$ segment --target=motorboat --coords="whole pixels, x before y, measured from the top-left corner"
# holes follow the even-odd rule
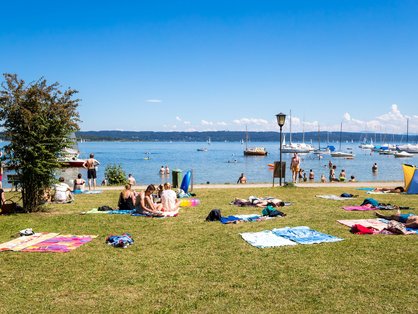
[[[244,151],[244,156],[266,156],[268,153],[265,149],[264,147],[256,147],[252,148],[246,148]]]
[[[77,158],[59,157],[58,160],[62,168],[63,167],[74,167],[79,168],[83,167],[83,166],[86,161],[87,160]]]
[[[243,151],[244,156],[266,156],[268,153],[265,149],[264,147],[258,147],[248,148],[248,135],[247,126],[246,129],[246,142],[245,140],[246,146],[244,152]]]
[[[417,154],[418,152],[418,144],[407,144],[403,145],[397,146],[397,150],[402,151],[404,151],[408,153],[413,153]]]
[[[414,155],[414,154],[406,152],[407,151],[402,151],[398,152],[395,152],[394,155],[395,158],[404,158],[413,157]]]
[[[206,152],[209,150],[206,148],[198,148],[197,151],[202,152]]]

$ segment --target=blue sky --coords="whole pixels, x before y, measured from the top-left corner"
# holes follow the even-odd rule
[[[418,133],[418,1],[356,0],[323,1],[319,0],[255,1],[161,1],[23,1],[2,3],[0,25],[0,68],[2,72],[17,73],[23,80],[30,81],[43,76],[49,81],[79,90],[81,123],[81,130],[102,130],[106,129],[167,131],[244,130],[246,124],[251,131],[278,130],[274,114],[292,111],[292,130],[316,130],[319,122],[322,130],[337,130],[342,120],[344,131],[406,132],[406,118],[409,118],[410,132]]]

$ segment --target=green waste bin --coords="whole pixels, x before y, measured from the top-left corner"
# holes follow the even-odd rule
[[[172,172],[172,187],[175,188],[179,188],[181,184],[182,176],[182,170],[178,169],[173,169]]]

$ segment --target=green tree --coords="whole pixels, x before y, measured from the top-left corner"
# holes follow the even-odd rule
[[[126,174],[122,168],[121,165],[117,164],[110,164],[106,166],[105,171],[105,177],[108,182],[109,185],[119,185],[127,183]]]
[[[4,80],[1,85],[0,94],[0,126],[3,127],[5,136],[10,143],[5,148],[6,166],[15,170],[19,177],[22,194],[23,208],[29,212],[36,211],[41,204],[44,189],[54,182],[54,170],[59,167],[58,158],[65,148],[70,146],[69,135],[79,129],[78,125],[79,117],[77,110],[79,99],[72,99],[78,91],[71,89],[61,91],[58,83],[48,85],[46,80],[42,78],[36,81],[27,84],[15,74],[4,74]]]

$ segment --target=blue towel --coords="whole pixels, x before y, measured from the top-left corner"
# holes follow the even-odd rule
[[[274,234],[296,242],[300,244],[310,244],[326,242],[335,242],[344,240],[339,238],[313,230],[308,227],[304,226],[300,226],[298,227],[294,227],[292,228],[288,227],[277,229],[273,229],[272,231]]]
[[[371,191],[375,190],[373,189],[375,188],[367,187],[360,187],[362,188],[357,188],[356,190]]]
[[[222,224],[235,223],[239,221],[243,220],[243,219],[233,216],[229,216],[225,217],[221,217],[220,220],[220,221]]]
[[[110,214],[127,214],[131,215],[136,211],[134,210],[114,210],[112,211],[107,212]]]

